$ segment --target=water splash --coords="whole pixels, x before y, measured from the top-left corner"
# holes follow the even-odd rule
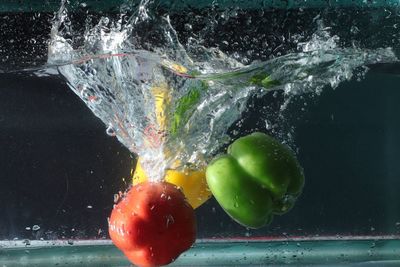
[[[283,90],[288,101],[291,96],[306,93],[320,93],[325,86],[337,87],[341,82],[352,78],[354,70],[362,66],[382,62],[394,62],[398,60],[391,48],[368,49],[353,47],[339,47],[340,37],[331,34],[321,21],[317,19],[318,27],[310,40],[297,42],[297,51],[262,61],[255,61],[245,65],[248,60],[235,54],[229,55],[214,47],[206,47],[203,40],[190,37],[186,45],[182,45],[168,15],[159,16],[151,12],[151,1],[142,1],[132,16],[122,12],[117,18],[101,17],[93,28],[87,25],[82,37],[73,30],[66,3],[61,8],[53,24],[49,47],[48,64],[57,66],[71,88],[107,126],[107,134],[117,137],[122,144],[142,158],[142,166],[153,180],[161,180],[167,168],[178,168],[183,164],[191,163],[201,168],[220,147],[230,141],[227,130],[241,115],[246,108],[246,102],[253,94],[262,95],[273,90]],[[223,16],[236,16],[233,11]],[[212,27],[213,21],[207,26]]]

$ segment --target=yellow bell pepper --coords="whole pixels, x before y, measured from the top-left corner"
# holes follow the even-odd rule
[[[193,170],[189,168],[184,168],[182,171],[173,169],[167,170],[165,175],[164,180],[177,186],[182,190],[188,201],[194,209],[198,207],[208,200],[211,196],[211,192],[208,187],[205,176],[205,170]],[[148,177],[141,166],[140,159],[137,162],[135,171],[133,175],[133,185],[147,181]]]
[[[197,208],[210,198],[212,194],[208,187],[205,176],[205,170],[194,170],[187,167],[181,170],[167,169],[164,180],[177,186],[182,190],[188,201],[193,208]],[[166,83],[161,82],[161,83],[156,84],[151,88],[151,92],[154,97],[154,104],[157,127],[160,131],[165,131],[167,122],[167,113],[166,111],[171,102],[170,89]],[[140,163],[140,159],[139,157],[133,176],[133,185],[147,181],[148,177]],[[182,73],[186,73],[187,69],[183,66],[167,61],[165,61],[164,64],[175,71]],[[169,155],[171,152],[167,150],[162,151],[165,155]],[[180,165],[179,162],[175,162],[175,165]],[[148,140],[149,146],[152,141]]]

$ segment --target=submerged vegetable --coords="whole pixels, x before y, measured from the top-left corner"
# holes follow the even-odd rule
[[[290,149],[280,143],[271,137],[262,133],[257,132],[250,135],[240,138],[230,145],[228,149],[228,153],[213,160],[207,168],[206,176],[209,187],[218,202],[231,217],[244,226],[254,228],[258,228],[270,223],[274,214],[281,214],[285,213],[292,208],[297,197],[301,194],[304,183],[304,178],[301,167]]]
[[[175,186],[169,183],[163,182],[154,183],[152,182],[145,182],[132,187],[123,199],[114,207],[109,220],[109,233],[113,242],[127,257],[131,262],[139,266],[156,266],[168,264],[175,260],[180,254],[190,248],[195,241],[196,231],[196,226],[194,210],[187,202],[181,191]]]
[[[175,110],[173,112],[172,120],[169,133],[174,137],[178,136],[178,135],[182,128],[188,121],[192,115],[200,101],[202,92],[206,91],[209,88],[205,82],[199,82],[189,89],[188,93],[184,95],[177,101]]]
[[[263,87],[266,89],[268,89],[274,86],[280,85],[280,82],[276,80],[273,80],[268,74],[264,72],[261,72],[257,74],[252,76],[249,80],[250,84],[253,84],[258,86]]]
[[[201,205],[211,197],[211,192],[208,187],[205,176],[205,170],[197,170],[186,167],[181,170],[172,170],[174,169],[167,170],[164,179],[165,181],[173,184],[179,187],[183,192],[188,201],[194,209]],[[133,185],[143,182],[147,181],[148,177],[141,166],[139,157],[133,177]]]

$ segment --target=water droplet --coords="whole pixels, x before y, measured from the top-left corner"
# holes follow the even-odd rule
[[[166,226],[167,228],[172,224],[174,223],[174,219],[172,215],[170,214],[166,216]]]
[[[88,209],[92,209],[94,207],[90,205],[87,206]]]
[[[40,226],[38,225],[34,225],[32,228],[33,231],[38,231],[40,228]]]
[[[31,227],[26,227],[25,229],[29,231],[30,229],[31,231]]]
[[[87,99],[91,96],[90,89],[89,91],[86,87],[82,87],[81,92],[80,90],[81,97],[82,99],[87,100],[89,100]]]
[[[267,130],[273,129],[272,128],[272,124],[267,120],[265,120],[265,126]]]
[[[239,206],[238,202],[234,202],[234,207],[236,208],[240,207]]]
[[[109,125],[107,129],[106,130],[107,135],[112,136],[112,137],[116,136],[116,134],[115,130],[112,125]]]

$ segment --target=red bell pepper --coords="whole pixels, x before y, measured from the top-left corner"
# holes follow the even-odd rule
[[[183,194],[175,185],[165,182],[146,182],[135,185],[131,188],[125,196],[114,208],[109,219],[109,233],[111,238],[114,243],[127,257],[133,263],[140,266],[158,266],[168,264],[175,260],[180,254],[190,248],[195,241],[196,231],[196,224],[194,210],[188,202]]]

